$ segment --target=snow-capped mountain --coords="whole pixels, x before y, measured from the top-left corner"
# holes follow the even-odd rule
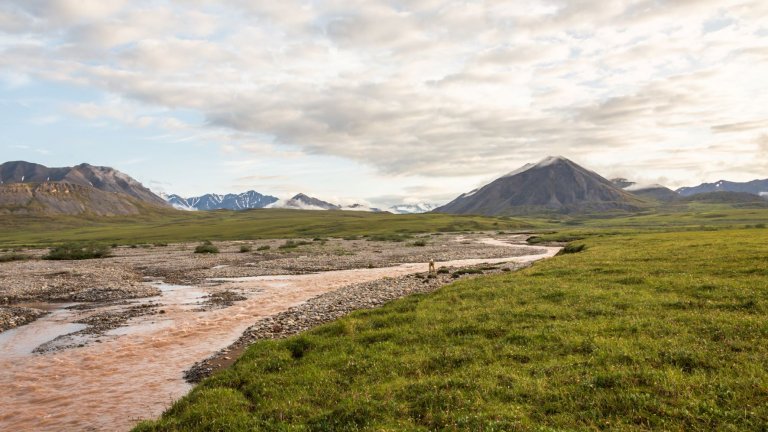
[[[414,204],[400,204],[389,207],[389,211],[396,214],[413,214],[426,213],[431,211],[437,208],[438,206],[437,204],[425,203],[418,203]]]
[[[641,184],[622,178],[615,178],[610,181],[618,187],[637,196],[662,202],[669,202],[677,200],[682,197],[678,193],[660,184]]]
[[[281,208],[303,210],[342,210],[341,206],[337,205],[312,197],[306,195],[301,192],[290,199],[286,200],[279,200],[269,205],[268,208]]]
[[[228,194],[224,195],[214,194],[208,194],[196,197],[185,198],[174,194],[163,196],[173,207],[182,210],[215,210],[219,209],[240,210],[263,208],[278,201],[278,198],[253,191],[250,191],[239,194]]]

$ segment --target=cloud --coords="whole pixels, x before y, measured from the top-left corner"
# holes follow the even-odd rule
[[[768,7],[760,0],[697,0],[673,1],[637,0],[533,0],[522,5],[496,0],[473,2],[445,0],[343,2],[339,1],[178,1],[12,0],[0,5],[0,64],[5,76],[47,80],[98,89],[123,102],[120,106],[80,103],[69,110],[86,118],[108,117],[139,126],[151,123],[185,135],[183,140],[215,140],[226,150],[247,159],[261,155],[330,155],[356,161],[391,176],[474,177],[502,173],[549,154],[564,154],[584,161],[597,170],[626,163],[649,179],[668,169],[672,181],[701,176],[707,160],[740,163],[736,154],[753,151],[755,137],[766,133],[768,113],[768,37],[764,28]],[[206,120],[192,127],[167,114],[176,110],[193,111]]]

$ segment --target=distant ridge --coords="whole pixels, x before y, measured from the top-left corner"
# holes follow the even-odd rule
[[[722,180],[712,183],[705,183],[692,187],[683,187],[676,190],[681,196],[688,196],[710,192],[742,192],[757,195],[768,195],[768,178],[761,180],[755,180],[748,182],[734,182]]]
[[[434,210],[441,213],[495,215],[517,215],[541,213],[568,213],[595,212],[617,210],[637,210],[645,206],[647,202],[623,190],[593,171],[588,170],[561,156],[550,156],[534,164],[529,163],[480,188],[461,195],[451,202]]]
[[[201,196],[185,198],[174,194],[163,197],[177,209],[186,210],[215,210],[219,209],[240,210],[263,208],[278,201],[277,197],[262,194],[252,190],[238,194],[228,194],[224,195],[214,194],[206,194]]]

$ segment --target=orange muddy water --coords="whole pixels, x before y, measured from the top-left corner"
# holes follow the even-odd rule
[[[0,334],[0,430],[17,431],[103,430],[114,431],[129,430],[138,420],[157,417],[192,387],[183,380],[183,372],[199,360],[206,358],[235,341],[248,327],[261,318],[278,313],[318,295],[352,284],[426,271],[426,264],[420,263],[383,268],[336,271],[305,275],[273,276],[218,280],[245,294],[247,299],[223,309],[199,311],[196,301],[206,293],[205,288],[161,285],[163,295],[146,300],[161,304],[166,313],[135,318],[124,327],[112,331],[80,347],[33,355],[34,348],[55,338],[81,329],[82,325],[73,323],[74,312],[61,308],[33,323]],[[553,256],[559,248],[535,248],[547,250],[545,254],[498,259],[463,260],[437,263],[446,266],[461,266],[485,263],[530,262]],[[512,246],[507,244],[488,239],[487,244]]]

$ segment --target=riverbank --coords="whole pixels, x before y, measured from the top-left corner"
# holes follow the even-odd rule
[[[520,271],[462,281],[426,295],[413,295],[376,309],[360,311],[287,339],[259,341],[248,348],[233,366],[205,380],[157,420],[139,424],[137,431],[189,431],[225,428],[232,431],[263,430],[721,430],[762,431],[768,422],[767,316],[768,231],[761,229],[595,236],[574,244],[569,253]]]
[[[472,240],[486,234],[462,235],[443,234],[414,236],[392,235],[367,238],[357,237],[339,238],[281,239],[254,241],[215,242],[215,246],[221,251],[217,254],[194,254],[196,243],[170,244],[149,244],[132,247],[115,247],[110,258],[78,261],[50,261],[39,259],[47,252],[38,248],[18,251],[34,259],[0,263],[0,332],[30,322],[43,315],[45,311],[19,307],[20,304],[39,303],[83,303],[93,305],[93,309],[113,306],[127,300],[158,296],[160,292],[157,287],[147,283],[154,280],[176,285],[212,285],[211,279],[297,274],[360,268],[381,268],[409,262],[446,261],[469,258],[498,258],[509,252],[503,248],[489,248]],[[237,297],[236,293],[225,294],[214,291],[211,304],[231,303]],[[521,242],[526,236],[508,236],[502,236],[512,242]],[[120,319],[112,314],[104,320],[113,321]]]
[[[223,244],[220,256],[185,258],[190,262],[205,261],[188,280],[199,280],[199,285],[170,284],[153,277],[144,284],[160,292],[160,296],[98,303],[46,304],[52,310],[37,321],[0,334],[0,367],[7,372],[0,379],[0,386],[8,390],[0,394],[0,428],[47,430],[76,429],[125,430],[138,419],[158,416],[171,401],[183,396],[191,387],[183,378],[183,372],[199,361],[210,357],[242,337],[244,341],[257,336],[258,327],[274,316],[268,330],[277,334],[307,328],[358,308],[372,307],[397,297],[422,290],[430,290],[452,277],[452,273],[440,273],[436,279],[408,279],[408,275],[427,272],[427,260],[377,267],[393,260],[405,260],[410,256],[421,260],[426,254],[462,258],[437,264],[443,267],[483,266],[490,272],[500,262],[528,261],[549,256],[546,249],[522,244],[513,247],[488,245],[481,242],[489,233],[466,236],[447,235],[424,239],[427,246],[412,245],[420,239],[410,239],[411,243],[357,240],[325,240],[325,244],[299,246],[274,258],[261,260],[267,269],[246,264],[256,262],[254,253],[240,253],[239,243]],[[294,274],[260,275],[274,271],[277,262],[283,268],[304,264],[325,265],[329,246],[347,248],[351,253],[335,255],[335,267],[354,267],[375,257],[382,257],[369,266],[303,274],[294,266]],[[126,256],[142,256],[138,271],[154,273],[160,267],[170,265],[178,247],[163,246],[155,248],[170,256],[165,258],[155,250],[127,251]],[[524,237],[495,234],[497,238],[512,242],[524,242]],[[299,310],[307,319],[293,319]],[[212,277],[223,273],[239,277]],[[341,297],[326,295],[338,291]],[[119,314],[134,314],[125,319]],[[127,259],[119,255],[111,260]]]

